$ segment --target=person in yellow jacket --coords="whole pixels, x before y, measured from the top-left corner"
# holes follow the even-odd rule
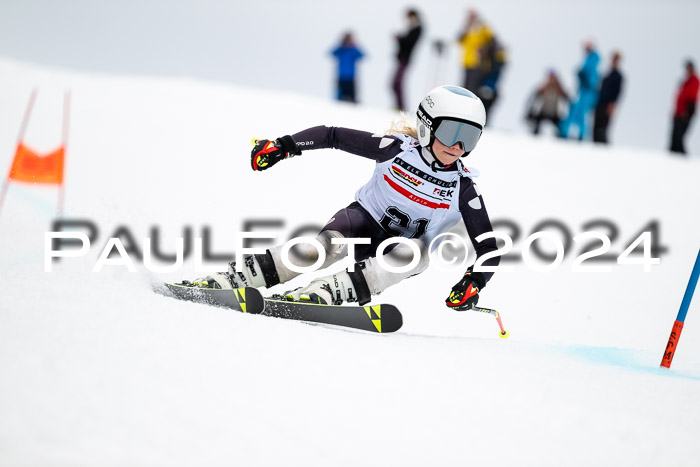
[[[479,88],[491,66],[488,62],[486,50],[493,40],[493,34],[490,28],[482,22],[475,10],[470,10],[468,14],[467,23],[465,28],[458,40],[463,49],[463,57],[462,64],[465,72],[464,79],[464,87],[478,95],[479,93]]]

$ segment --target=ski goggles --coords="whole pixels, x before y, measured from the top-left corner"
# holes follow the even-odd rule
[[[481,136],[482,129],[478,124],[468,121],[452,119],[442,119],[436,121],[436,129],[434,133],[435,138],[441,142],[445,146],[450,147],[459,142],[461,147],[467,154],[474,149]]]

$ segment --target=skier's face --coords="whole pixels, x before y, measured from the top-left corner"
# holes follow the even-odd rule
[[[436,138],[434,138],[433,148],[433,152],[435,156],[443,165],[448,166],[456,162],[465,152],[461,147],[459,142],[455,143],[453,146],[449,147],[443,144]]]

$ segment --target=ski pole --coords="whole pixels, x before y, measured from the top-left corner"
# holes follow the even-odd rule
[[[471,309],[474,311],[486,313],[491,315],[495,317],[500,328],[499,337],[504,338],[509,338],[509,333],[506,329],[505,331],[499,312],[493,309],[475,306]]]

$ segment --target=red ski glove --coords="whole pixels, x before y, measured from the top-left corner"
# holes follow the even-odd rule
[[[484,278],[482,273],[473,273],[469,270],[464,276],[461,281],[454,286],[449,296],[446,300],[446,305],[450,308],[459,311],[465,311],[473,308],[477,303],[479,298],[478,293],[483,286]]]
[[[292,136],[287,135],[272,141],[263,139],[255,141],[254,147],[251,153],[251,165],[254,171],[260,171],[265,170],[272,166],[278,162],[291,156],[301,154]]]

